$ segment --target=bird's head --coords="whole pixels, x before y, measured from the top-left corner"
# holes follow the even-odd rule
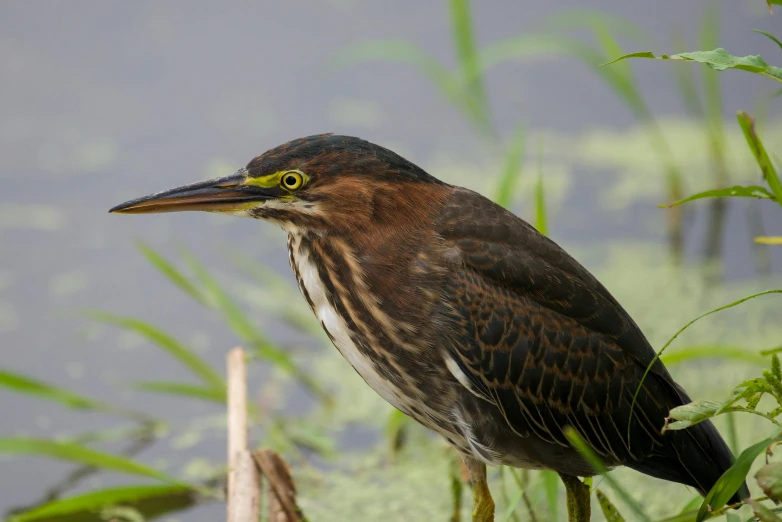
[[[389,150],[355,137],[324,134],[297,139],[274,148],[255,158],[234,174],[211,180],[198,182],[135,199],[114,207],[109,212],[141,214],[196,210],[224,213],[273,221],[288,229],[303,229],[335,232],[382,224],[385,220],[404,219],[406,215],[415,214],[437,197],[447,186],[415,165]]]

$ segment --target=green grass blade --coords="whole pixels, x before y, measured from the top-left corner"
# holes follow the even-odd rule
[[[186,486],[158,485],[136,485],[96,490],[80,495],[51,502],[10,517],[7,522],[50,522],[54,520],[58,522],[89,522],[102,520],[98,513],[103,508],[119,505],[132,506],[146,518],[151,518],[169,512],[186,508],[194,504],[197,498],[192,489]]]
[[[625,519],[607,497],[600,489],[596,489],[595,493],[602,512],[607,522],[625,522]]]
[[[597,27],[603,27],[615,34],[620,34],[638,44],[649,44],[654,40],[653,35],[644,27],[627,18],[610,13],[591,9],[566,9],[557,12],[547,19],[546,26],[553,29],[574,29],[585,28],[592,31]]]
[[[600,47],[603,56],[607,57],[617,55],[623,52],[621,46],[608,28],[605,23],[599,22],[594,22],[591,28]],[[618,65],[614,70],[620,73],[625,83],[636,92],[638,92],[638,86],[635,80],[632,69],[628,61]]]
[[[476,100],[481,110],[475,115],[480,118],[482,124],[488,128],[491,120],[488,101],[485,91],[484,80],[480,71],[478,60],[478,56],[474,39],[469,0],[450,0],[449,4],[453,37],[460,68],[462,80],[469,95]]]
[[[448,93],[448,99],[456,91],[458,83],[447,69],[416,45],[406,41],[394,40],[378,40],[364,42],[344,49],[336,55],[332,65],[336,68],[344,68],[367,62],[382,61],[396,62],[412,66],[421,72],[444,93]]]
[[[702,81],[706,112],[708,116],[710,128],[717,138],[723,135],[722,123],[722,99],[718,75],[717,71],[708,67],[702,69]],[[721,7],[719,3],[712,3],[706,6],[701,26],[700,45],[701,49],[712,49],[719,47],[719,38],[721,19]]]
[[[714,164],[713,172],[716,183],[721,187],[729,184],[729,177],[725,159],[725,137],[722,110],[723,105],[719,73],[709,67],[701,68],[701,70],[705,109],[708,123],[709,144]],[[700,43],[702,49],[717,48],[719,44],[721,21],[721,7],[719,3],[712,3],[706,6],[701,26]],[[711,237],[716,237],[721,234],[714,228]],[[720,202],[711,203],[719,208]],[[715,216],[718,223],[720,218]]]
[[[737,113],[737,119],[749,146],[760,168],[764,178],[778,202],[782,207],[782,183],[766,150],[760,138],[755,131],[754,119],[744,111]]]
[[[195,285],[183,274],[164,258],[148,245],[142,242],[138,242],[137,247],[149,262],[156,268],[171,282],[198,302],[204,304],[204,297]]]
[[[603,68],[599,66],[609,58],[622,53],[621,45],[613,35],[614,32],[623,32],[632,38],[643,35],[643,29],[622,18],[605,14],[580,10],[571,10],[552,18],[554,26],[584,28],[592,33],[598,44],[596,49],[576,40],[563,38],[563,42],[567,41],[567,49],[566,53],[582,61],[609,85],[639,119],[647,121],[652,118],[641,93],[629,64],[620,64],[613,68]]]
[[[586,65],[606,83],[634,114],[639,119],[648,123],[652,118],[651,113],[627,68],[614,68],[602,67],[616,62],[604,63],[609,55],[602,53],[575,40],[571,40],[567,53],[573,57],[578,59]]]
[[[551,54],[564,54],[568,52],[572,44],[569,40],[542,34],[528,33],[522,35],[514,36],[499,40],[482,47],[479,51],[478,64],[480,69],[475,73],[484,75],[490,68],[507,61],[518,61],[533,58],[537,60],[544,58]]]
[[[53,458],[116,472],[153,478],[169,483],[179,485],[186,485],[177,479],[160,471],[119,456],[93,450],[77,444],[40,439],[4,437],[0,439],[0,454],[18,455],[23,454],[34,456]]]
[[[558,510],[559,490],[560,480],[556,472],[549,470],[543,470],[541,473],[547,501],[549,514],[549,520],[554,521],[558,520]]]
[[[734,455],[739,453],[740,450],[738,432],[735,412],[727,412],[725,415],[725,419],[727,426],[726,430],[727,432],[726,440],[731,451]]]
[[[607,468],[602,461],[592,450],[583,439],[572,427],[568,426],[564,431],[565,435],[572,446],[592,467],[597,473],[602,475],[607,483],[611,486],[614,491],[633,512],[636,516],[633,520],[648,522],[652,521],[646,514],[641,507],[608,472]]]
[[[544,178],[542,164],[542,140],[538,139],[538,176],[535,193],[535,206],[536,212],[535,227],[542,235],[548,235],[548,223],[545,196]]]
[[[207,363],[191,350],[163,331],[143,321],[137,319],[119,316],[99,311],[91,311],[88,316],[100,322],[114,325],[134,332],[146,339],[154,345],[162,349],[181,363],[206,384],[217,391],[225,391],[226,384],[221,375],[217,372]]]
[[[519,126],[512,136],[505,156],[505,160],[498,188],[494,199],[496,203],[506,208],[510,208],[520,179],[521,171],[521,164],[523,156],[525,144],[525,130],[523,126]]]
[[[685,106],[690,113],[699,118],[704,116],[704,110],[702,106],[698,90],[696,86],[692,68],[684,65],[673,67],[679,91]],[[687,48],[686,40],[680,31],[674,34],[673,41],[673,48],[684,52]]]
[[[693,509],[686,512],[683,512],[676,515],[659,520],[656,522],[694,522],[697,515],[696,509]],[[699,506],[701,501],[702,501],[701,497],[698,497],[696,507]]]
[[[751,30],[755,32],[764,35],[775,43],[782,49],[782,41],[780,41],[777,37],[770,33],[762,30],[757,29],[753,29]]]
[[[299,290],[292,281],[282,276],[277,272],[239,252],[231,252],[230,261],[240,270],[250,277],[254,278],[256,282],[271,294],[272,298],[258,303],[262,307],[264,312],[275,316],[296,330],[315,336],[323,336],[323,331],[303,300],[289,300],[280,298],[293,294],[297,294]]]
[[[82,445],[88,445],[106,443],[127,440],[148,440],[160,438],[168,434],[168,428],[166,424],[162,422],[151,422],[141,425],[123,426],[94,431],[86,432],[74,435],[58,437],[58,442],[67,442]]]
[[[638,395],[649,372],[671,343],[683,332],[698,321],[715,313],[729,309],[739,305],[745,302],[765,295],[776,294],[782,294],[782,289],[774,289],[753,294],[727,304],[709,311],[697,317],[686,324],[675,333],[656,354],[647,367],[634,394],[630,409],[630,418],[631,420]],[[631,422],[628,422],[627,443],[629,446],[630,442]]]
[[[481,128],[487,130],[482,116],[483,112],[477,100],[466,90],[462,80],[458,78],[444,67],[436,60],[417,46],[409,42],[396,40],[367,41],[347,48],[338,53],[333,62],[333,68],[343,68],[366,62],[385,61],[400,63],[414,67],[432,82],[446,100],[459,110],[470,120]]]
[[[502,518],[503,522],[510,522],[514,517],[516,510],[521,503],[523,499],[524,490],[519,488],[516,493],[512,500],[508,504],[504,517]]]
[[[669,208],[700,199],[715,198],[738,197],[777,200],[777,198],[762,186],[752,185],[750,186],[735,186],[727,188],[703,191],[687,197],[672,203],[664,204],[659,204],[658,207],[663,208]]]
[[[77,394],[31,378],[21,374],[0,370],[0,386],[17,393],[33,396],[59,403],[69,408],[80,410],[92,410],[110,413],[117,413],[121,410],[105,403],[82,396]]]
[[[289,355],[284,350],[273,343],[257,329],[244,312],[212,276],[209,272],[193,255],[186,251],[182,251],[181,255],[188,266],[202,285],[203,290],[207,293],[207,302],[210,307],[220,312],[228,327],[252,350],[256,357],[271,363],[295,378],[311,392],[321,398],[325,395],[320,386],[308,375],[300,369]]]
[[[390,413],[385,423],[384,432],[392,457],[396,456],[406,443],[406,432],[409,428],[411,419],[399,410],[393,409]]]
[[[658,521],[656,522],[694,522],[695,518],[697,515],[697,510],[701,504],[702,500],[702,496],[696,496],[687,503],[678,514]]]
[[[680,364],[694,360],[699,360],[711,358],[716,358],[746,363],[761,366],[767,366],[768,360],[765,354],[758,354],[739,346],[713,345],[701,345],[697,346],[691,346],[667,353],[661,357],[662,362],[669,368],[675,365]]]
[[[750,519],[752,522],[756,521],[761,522],[782,522],[782,518],[778,517],[776,513],[780,512],[779,508],[772,509],[756,501],[751,501],[750,504],[752,505],[754,516]],[[741,522],[737,515],[732,520],[727,518],[734,514],[728,514],[726,517],[726,522]]]
[[[131,388],[143,391],[173,395],[189,398],[201,399],[224,404],[226,400],[226,391],[207,387],[199,386],[186,383],[162,381],[140,381],[129,384]]]
[[[757,456],[764,452],[769,445],[773,443],[773,439],[769,438],[755,444],[744,450],[738,457],[735,462],[717,481],[705,497],[698,511],[696,522],[700,522],[706,519],[710,511],[712,511],[722,508],[738,490],[742,485],[753,463]]]

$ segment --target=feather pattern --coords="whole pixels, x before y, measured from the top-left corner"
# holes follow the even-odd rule
[[[682,432],[659,433],[669,410],[690,400],[669,374],[634,321],[598,281],[562,249],[519,218],[476,193],[456,188],[451,199],[443,208],[436,228],[446,245],[451,269],[445,279],[439,312],[448,326],[438,346],[459,372],[458,382],[468,381],[470,394],[495,407],[499,417],[483,431],[493,436],[499,454],[537,460],[537,464],[570,475],[585,475],[585,463],[571,450],[562,430],[571,425],[608,466],[626,465],[655,476],[689,484],[705,493],[730,464],[733,456],[711,423],[705,422]],[[655,360],[643,383],[631,419],[630,405],[646,369]],[[493,411],[485,405],[480,409],[472,407],[472,416]]]

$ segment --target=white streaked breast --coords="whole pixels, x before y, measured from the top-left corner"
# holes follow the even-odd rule
[[[313,311],[323,327],[333,340],[336,347],[344,357],[371,388],[385,400],[403,412],[408,413],[408,409],[404,407],[404,396],[399,389],[390,382],[382,377],[377,371],[375,363],[359,349],[344,320],[328,300],[324,287],[317,269],[307,252],[300,247],[301,239],[293,236],[289,239],[290,260],[301,279],[302,293],[306,292],[312,304]],[[350,287],[349,282],[342,282],[344,286]]]

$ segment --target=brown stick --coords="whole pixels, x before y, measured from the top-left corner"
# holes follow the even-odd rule
[[[269,485],[269,522],[302,522],[304,518],[295,501],[296,489],[289,468],[283,459],[275,451],[268,449],[262,449],[252,454],[262,473],[266,478]]]

